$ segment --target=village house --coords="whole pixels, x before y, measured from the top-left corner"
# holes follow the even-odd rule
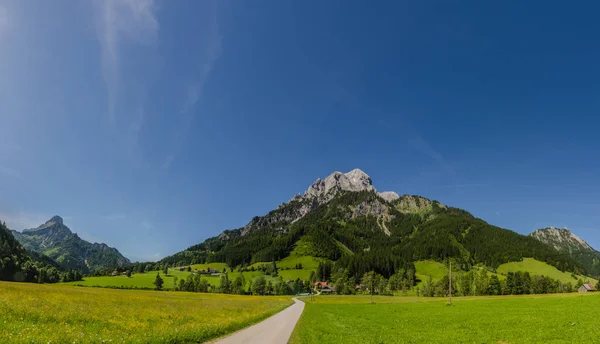
[[[583,284],[578,290],[579,293],[583,293],[596,291],[595,287],[593,285],[589,284]]]
[[[322,287],[321,292],[323,294],[335,294],[335,290],[334,286],[333,286],[326,285]]]
[[[216,275],[220,274],[220,271],[216,269],[208,267],[205,271],[204,269],[200,271],[200,274],[203,274]]]
[[[320,288],[321,288],[328,285],[328,282],[314,282],[313,286],[315,289]]]

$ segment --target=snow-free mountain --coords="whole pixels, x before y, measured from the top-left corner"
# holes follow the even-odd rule
[[[510,230],[493,226],[463,210],[444,205],[437,201],[414,195],[399,196],[395,191],[378,192],[367,174],[358,168],[347,173],[335,172],[323,179],[319,178],[302,193],[263,216],[255,216],[243,227],[224,231],[220,234],[162,260],[170,264],[185,264],[211,262],[224,262],[233,267],[280,260],[292,254],[322,258],[335,262],[337,268],[345,268],[352,277],[359,277],[365,272],[373,270],[383,275],[390,275],[402,267],[409,268],[414,261],[431,259],[440,261],[452,257],[465,269],[477,264],[485,264],[493,269],[506,262],[519,261],[526,257],[532,257],[555,266],[561,270],[585,273],[585,267],[571,256],[558,254],[555,248],[531,236],[525,236]]]
[[[130,264],[130,261],[125,257],[115,248],[110,247],[103,243],[91,243],[80,238],[77,234],[72,232],[64,223],[63,219],[59,216],[55,216],[50,219],[36,228],[23,230],[22,232],[12,231],[13,235],[27,250],[40,253],[49,257],[66,269],[75,269],[86,273],[108,268],[122,266]]]
[[[547,227],[549,228],[539,229],[530,234],[530,236],[554,248],[562,254],[569,255],[582,264],[585,269],[591,274],[595,276],[600,275],[600,252],[595,249],[584,240],[573,233],[567,228],[563,228]]]

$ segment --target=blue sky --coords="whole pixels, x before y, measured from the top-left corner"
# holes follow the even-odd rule
[[[376,3],[337,1],[63,1],[5,1],[0,2],[0,215],[14,230],[37,226],[56,213],[64,217],[67,225],[87,240],[105,242],[134,259],[156,260],[229,229],[244,226],[252,216],[264,214],[304,190],[318,177],[359,167],[369,174],[378,190],[421,195],[467,210],[493,224],[525,233],[547,226],[568,227],[599,249],[599,174],[600,47],[597,3],[567,7],[564,2],[398,2]]]

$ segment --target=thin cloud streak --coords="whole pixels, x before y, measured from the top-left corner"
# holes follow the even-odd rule
[[[429,157],[440,165],[443,170],[453,176],[455,173],[454,168],[451,164],[446,161],[442,154],[432,147],[432,145],[415,132],[409,136],[409,143],[414,149],[423,154]]]
[[[18,179],[22,179],[22,176],[20,172],[14,169],[6,167],[0,167],[0,174],[10,177]]]
[[[150,44],[156,41],[159,25],[155,14],[156,8],[153,0],[107,0],[100,2],[98,35],[102,52],[102,64],[103,76],[106,84],[108,96],[108,116],[111,123],[115,123],[116,110],[118,101],[117,96],[120,92],[122,85],[120,71],[120,56],[119,47],[122,41],[128,41],[143,44]]]
[[[9,213],[0,213],[0,220],[6,222],[7,226],[11,229],[20,231],[24,229],[36,228],[50,219],[52,215],[23,212]]]
[[[8,11],[4,5],[3,7],[0,3],[0,38],[1,38],[3,34],[10,26],[9,16]]]
[[[125,214],[108,214],[110,215],[105,215],[101,217],[103,220],[110,221],[122,220],[127,218],[127,215]]]
[[[206,52],[205,56],[201,57],[204,62],[198,79],[188,85],[184,101],[180,112],[182,119],[179,129],[175,131],[172,148],[165,158],[162,168],[167,171],[179,152],[195,116],[194,108],[201,99],[206,84],[217,60],[221,54],[222,45],[217,14],[217,1],[210,1],[210,17],[208,22]]]

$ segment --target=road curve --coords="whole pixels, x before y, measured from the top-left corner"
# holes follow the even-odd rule
[[[242,343],[247,344],[287,344],[293,330],[303,311],[305,303],[293,297],[295,304],[257,324],[237,332],[229,336],[217,340],[209,343],[218,344],[238,344]]]

